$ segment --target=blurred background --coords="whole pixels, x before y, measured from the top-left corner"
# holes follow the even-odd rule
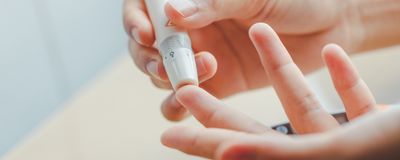
[[[122,0],[4,0],[0,0],[0,91],[0,155],[4,153],[46,117],[62,106],[78,89],[94,78],[97,73],[126,49],[127,39],[123,31],[121,14]]]
[[[24,160],[29,159],[51,160],[74,159],[78,160],[97,159],[197,159],[166,148],[160,144],[159,137],[164,130],[175,124],[166,121],[160,114],[159,107],[163,99],[170,93],[154,88],[148,79],[133,64],[126,49],[128,37],[124,33],[122,25],[122,0],[0,0],[0,145],[0,159]],[[400,46],[388,48],[353,56],[354,61],[362,76],[375,94],[379,103],[398,103],[400,96],[399,73]],[[268,125],[272,125],[286,121],[278,100],[271,87],[231,97],[225,100],[227,104],[243,112]],[[334,91],[326,69],[322,69],[308,76],[308,80],[326,108],[332,113],[342,111],[342,105]],[[188,118],[182,125],[200,126],[194,119]]]

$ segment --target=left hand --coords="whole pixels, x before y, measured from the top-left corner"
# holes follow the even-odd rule
[[[392,110],[385,112],[377,111],[375,100],[367,86],[358,74],[344,51],[336,45],[327,45],[322,52],[323,58],[330,72],[334,85],[344,104],[348,117],[351,122],[343,127],[327,112],[323,108],[307,84],[305,79],[298,67],[296,66],[275,32],[268,26],[264,24],[255,24],[250,31],[250,37],[256,47],[265,70],[273,86],[279,97],[292,126],[298,134],[308,134],[294,137],[281,134],[242,114],[225,106],[219,100],[198,87],[186,86],[177,91],[176,96],[178,101],[188,110],[204,125],[207,129],[197,129],[186,127],[174,127],[164,133],[162,137],[162,143],[169,147],[177,149],[189,154],[215,159],[225,160],[248,159],[366,159],[398,159],[400,155],[396,150],[400,143],[400,110]]]

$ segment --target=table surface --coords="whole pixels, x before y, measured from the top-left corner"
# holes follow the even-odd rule
[[[138,71],[127,54],[119,58],[88,85],[82,89],[63,107],[46,120],[35,130],[31,133],[18,145],[3,158],[11,160],[39,159],[44,160],[87,160],[94,159],[98,160],[121,159],[177,159],[181,160],[198,159],[167,148],[161,145],[159,139],[163,131],[176,124],[166,121],[161,115],[159,107],[161,102],[170,92],[157,89],[151,83],[148,78]],[[231,97],[225,100],[228,105],[243,112],[267,125],[271,125],[287,121],[274,91],[270,88],[263,89]],[[386,59],[400,59],[400,54],[394,54],[394,52],[400,53],[400,47],[381,52],[387,52]],[[201,127],[192,117],[178,124]],[[366,59],[360,59],[356,64],[363,64]],[[368,72],[369,68],[363,69],[362,74]],[[321,78],[313,78],[309,81],[317,81]],[[319,73],[326,77],[327,73]],[[375,85],[372,80],[368,84]],[[397,61],[389,61],[394,63]]]

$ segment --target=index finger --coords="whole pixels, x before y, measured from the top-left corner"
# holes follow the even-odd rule
[[[221,128],[239,131],[250,133],[255,133],[259,134],[266,133],[276,133],[276,132],[262,124],[244,114],[226,106],[222,102],[205,91],[198,87],[192,86],[185,86],[176,91],[176,97],[179,102],[201,123],[208,128]]]
[[[312,92],[300,70],[293,61],[278,36],[273,30],[273,29],[266,24],[255,24],[250,30],[250,36],[259,54],[265,70],[269,76],[275,90],[278,95],[286,113],[294,129],[299,133],[305,133],[325,131],[338,125],[337,121],[327,112],[323,109],[313,92]]]
[[[124,20],[124,27],[128,35],[142,45],[148,46],[152,46],[155,40],[155,35],[153,29],[152,24],[148,15],[146,11],[146,7],[143,0],[125,0],[124,7],[123,15],[124,17],[123,22]]]

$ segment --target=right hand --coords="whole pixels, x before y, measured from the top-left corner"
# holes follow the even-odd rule
[[[192,41],[192,45],[196,53],[196,61],[202,88],[219,98],[223,98],[241,92],[264,87],[269,85],[269,79],[265,74],[257,53],[247,34],[250,25],[256,22],[266,22],[276,30],[295,62],[304,73],[308,73],[322,66],[322,61],[319,52],[325,44],[334,43],[341,45],[347,52],[353,52],[357,50],[363,36],[361,24],[351,1],[327,0],[323,1],[301,0],[170,0],[166,7],[166,13],[173,23],[180,27],[188,29]],[[152,46],[155,39],[154,31],[145,6],[144,0],[125,0],[124,22],[127,33],[131,35],[130,50],[135,63],[144,73],[148,74],[155,85],[160,88],[171,88],[159,54]],[[177,101],[173,92],[163,103],[162,110],[165,117],[171,120],[180,120],[188,113]],[[192,9],[188,8],[178,11],[181,5],[196,4]]]

